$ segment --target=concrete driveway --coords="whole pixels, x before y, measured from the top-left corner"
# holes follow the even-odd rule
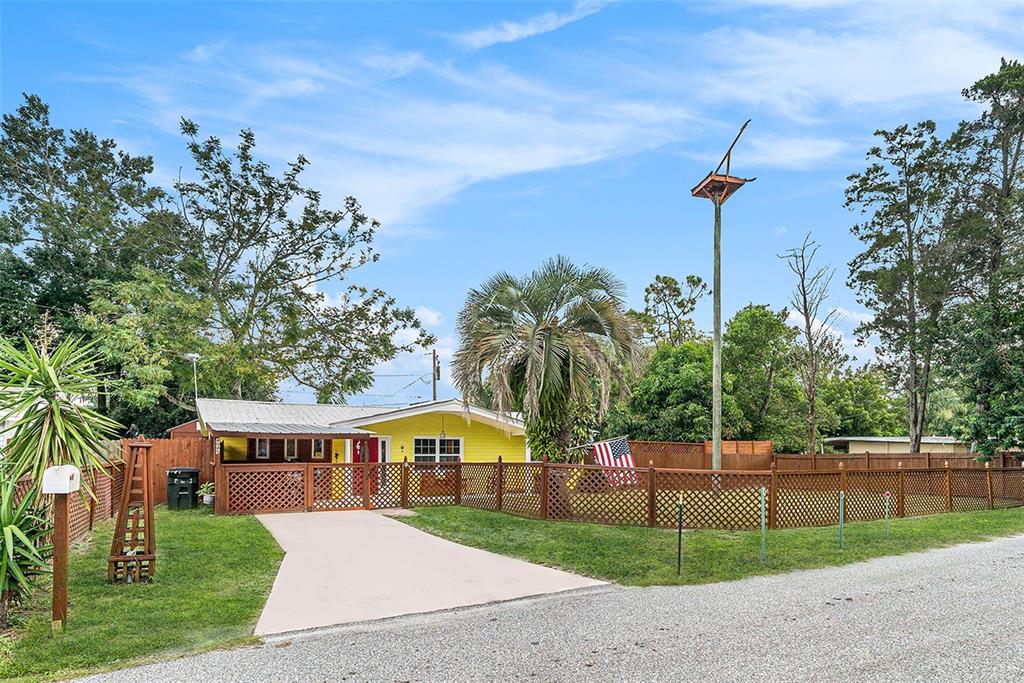
[[[601,585],[599,581],[456,544],[428,534],[376,512],[346,511],[263,515],[257,517],[268,528],[286,554],[255,631],[258,636],[487,603]]]

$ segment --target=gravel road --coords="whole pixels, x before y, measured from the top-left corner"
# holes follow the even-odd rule
[[[94,681],[424,681],[751,681],[1024,681],[1024,536],[839,567],[697,587],[627,588],[609,586],[530,599],[352,625],[270,639],[261,646],[205,654],[90,678]]]

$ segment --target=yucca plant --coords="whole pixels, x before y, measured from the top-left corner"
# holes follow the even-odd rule
[[[22,348],[0,338],[0,415],[13,415],[18,417],[7,429],[9,440],[0,461],[4,481],[14,481],[26,475],[32,479],[34,489],[40,486],[44,469],[53,465],[75,465],[86,475],[89,471],[106,464],[109,443],[120,427],[118,423],[84,404],[96,394],[102,377],[97,371],[99,357],[80,338],[68,337],[51,350],[42,345],[38,349],[25,338]],[[83,492],[90,495],[89,476],[82,476]]]
[[[46,510],[37,506],[38,496],[37,487],[28,486],[19,498],[18,483],[15,479],[5,479],[0,487],[0,629],[9,628],[10,607],[28,597],[35,577],[50,572],[48,561],[52,547],[44,543],[51,529]]]

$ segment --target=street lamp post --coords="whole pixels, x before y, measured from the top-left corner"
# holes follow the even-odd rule
[[[712,469],[716,470],[721,469],[722,429],[721,333],[721,207],[730,196],[744,184],[755,180],[730,176],[731,156],[732,150],[750,121],[749,119],[741,128],[716,169],[710,173],[696,186],[692,189],[692,196],[711,200],[714,204],[713,277],[713,348]],[[724,175],[719,173],[724,163],[726,167]]]

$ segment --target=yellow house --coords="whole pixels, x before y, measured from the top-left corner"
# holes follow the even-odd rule
[[[524,462],[530,460],[523,422],[516,416],[506,416],[454,399],[420,403],[401,408],[316,404],[296,404],[215,399],[198,399],[197,407],[201,432],[215,439],[219,464],[314,462],[453,462],[494,462],[500,455],[505,462]]]
[[[847,437],[835,437],[823,439],[823,443],[831,446],[838,451],[853,454],[871,453],[876,454],[898,454],[910,452],[910,442],[909,437],[903,436],[883,437],[867,436],[851,436]],[[964,453],[972,450],[970,444],[949,436],[923,436],[921,440],[921,451],[935,453]]]

